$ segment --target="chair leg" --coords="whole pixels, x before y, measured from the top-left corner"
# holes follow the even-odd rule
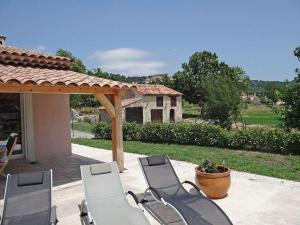
[[[85,211],[86,205],[86,201],[84,200],[82,200],[80,213],[80,217],[84,217],[88,215],[89,214]]]
[[[91,216],[90,212],[87,212],[88,216],[89,224],[93,224],[93,220]]]

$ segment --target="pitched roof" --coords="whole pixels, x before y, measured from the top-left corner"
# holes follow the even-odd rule
[[[27,67],[10,65],[6,65],[0,64],[0,84],[20,84],[43,85],[54,85],[77,86],[104,87],[115,87],[120,88],[127,87],[131,87],[132,85],[116,81],[100,78],[95,77],[80,73],[74,72],[70,70],[63,70],[43,68],[33,67]]]
[[[17,84],[24,85],[28,84],[33,85],[48,85],[53,86],[57,85],[64,86],[80,87],[82,86],[87,87],[87,86],[95,88],[95,87],[128,88],[134,86],[134,85],[124,83],[101,78],[99,78],[76,72],[70,70],[71,61],[69,58],[49,55],[48,54],[25,50],[9,46],[0,45],[0,85],[11,84]]]
[[[0,45],[0,63],[3,64],[8,64],[22,66],[42,67],[45,68],[66,69],[70,69],[71,61],[71,59],[65,57],[55,56],[44,53],[17,48],[12,46]]]
[[[167,87],[163,85],[147,84],[136,84],[137,91],[145,95],[183,95],[183,94],[177,91]]]

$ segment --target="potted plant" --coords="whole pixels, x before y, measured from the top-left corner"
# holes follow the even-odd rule
[[[231,184],[231,178],[230,174],[231,170],[223,165],[217,165],[213,162],[208,160],[204,160],[203,163],[195,168],[195,182],[196,184],[209,198],[218,199],[222,198],[226,196]]]

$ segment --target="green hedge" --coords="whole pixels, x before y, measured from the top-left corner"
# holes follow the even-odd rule
[[[148,123],[144,125],[133,123],[123,123],[123,134],[124,140],[129,140],[158,143],[172,143],[192,145],[207,146],[225,147],[233,149],[239,149],[263,151],[285,154],[291,153],[294,154],[300,154],[300,132],[291,132],[289,133],[281,129],[251,128],[244,130],[237,130],[229,131],[216,125],[201,123],[203,124],[181,123],[166,124],[154,123]],[[111,127],[110,123],[101,122],[96,124],[93,130],[96,138],[105,139],[111,139]]]

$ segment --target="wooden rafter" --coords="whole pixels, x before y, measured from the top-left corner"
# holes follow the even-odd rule
[[[116,117],[115,108],[111,101],[103,94],[100,93],[95,95],[97,100],[101,103],[102,106],[104,106],[107,112],[110,116],[112,118]]]
[[[80,86],[74,86],[54,85],[56,86],[48,85],[33,85],[27,84],[29,85],[11,84],[6,84],[4,85],[0,84],[0,92],[19,93],[39,93],[60,94],[94,94],[98,93],[107,94],[113,94],[117,93],[118,88],[104,87],[100,87]]]

